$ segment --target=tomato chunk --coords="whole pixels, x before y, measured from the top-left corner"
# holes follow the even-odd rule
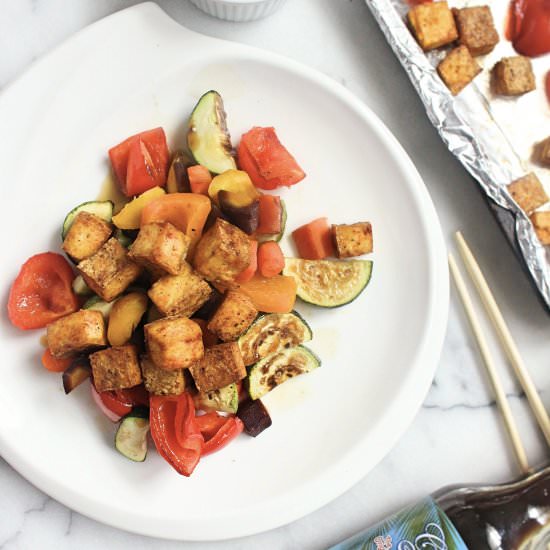
[[[274,189],[280,186],[290,186],[296,184],[304,178],[305,174],[298,164],[295,159],[281,143],[278,138],[273,127],[254,127],[242,136],[238,149],[238,163],[241,169],[247,172],[255,185],[263,189]]]
[[[316,219],[298,228],[292,232],[292,236],[297,248],[299,257],[305,259],[315,260],[324,258],[335,255],[334,246],[332,240],[330,228],[326,217]]]
[[[261,195],[259,198],[259,224],[256,233],[261,235],[268,234],[277,234],[281,232],[282,212],[282,207],[280,199],[278,196],[268,195]]]
[[[196,422],[194,405],[192,397],[186,392],[178,396],[161,396],[151,395],[150,400],[150,420],[151,436],[160,455],[179,473],[185,476],[190,476],[200,459],[204,443],[204,439]]]
[[[9,318],[13,325],[23,330],[41,328],[61,317],[78,310],[79,306],[78,300],[71,287],[74,275],[71,267],[65,258],[59,254],[48,252],[33,256],[24,263],[10,290],[8,301],[8,312]]]
[[[166,183],[169,160],[169,152],[163,128],[155,128],[130,137],[109,150],[109,155],[116,178],[122,192],[127,196],[134,196],[156,186],[164,187]]]

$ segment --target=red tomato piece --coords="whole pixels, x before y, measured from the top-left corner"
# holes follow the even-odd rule
[[[179,473],[185,476],[190,476],[200,459],[204,441],[196,422],[193,400],[189,393],[185,392],[179,396],[150,396],[150,422],[151,436],[160,455]]]
[[[313,260],[322,259],[330,256],[334,256],[334,246],[332,241],[331,230],[326,217],[316,219],[298,228],[291,233],[296,246],[300,258]]]
[[[204,456],[218,451],[227,445],[243,431],[244,426],[241,420],[237,417],[226,417],[223,424],[213,436],[204,443],[201,456]]]
[[[59,254],[48,252],[33,256],[24,263],[10,290],[8,301],[8,316],[13,325],[23,330],[41,328],[61,317],[79,310],[79,303],[77,297],[74,293],[71,285],[75,276],[71,267],[65,258]]]
[[[298,164],[295,159],[281,143],[278,138],[273,127],[254,127],[242,136],[238,149],[238,162],[240,167],[247,172],[255,185],[263,189],[273,189],[280,186],[290,186],[296,184],[304,178],[305,174]]]
[[[143,384],[130,388],[110,391],[98,392],[93,388],[101,402],[100,408],[105,408],[114,415],[106,414],[110,419],[116,421],[121,417],[129,413],[136,406],[149,406],[149,395]]]
[[[216,411],[212,411],[202,415],[196,417],[196,421],[201,433],[206,441],[210,440],[220,429],[225,423],[227,419],[227,417],[220,415]]]
[[[127,196],[134,196],[156,186],[164,186],[166,182],[169,159],[169,152],[163,128],[156,128],[132,136],[109,150],[109,156],[118,183],[123,193]]]
[[[250,239],[249,246],[250,258],[250,262],[247,268],[246,268],[235,278],[236,282],[241,283],[247,282],[253,277],[257,270],[257,261],[258,241]]]
[[[262,235],[267,234],[277,234],[281,232],[282,212],[282,207],[280,199],[278,196],[264,194],[259,197],[259,223],[255,233]]]
[[[131,411],[133,407],[133,403],[122,396],[117,395],[117,392],[113,391],[106,391],[102,392],[97,392],[103,404],[106,408],[117,416],[121,417],[127,414]]]

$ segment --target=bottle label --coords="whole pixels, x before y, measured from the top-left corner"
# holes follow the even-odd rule
[[[469,550],[457,531],[443,511],[429,497],[399,512],[393,516],[358,534],[334,546],[329,550]]]

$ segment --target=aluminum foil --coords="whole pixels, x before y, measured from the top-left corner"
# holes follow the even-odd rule
[[[488,94],[488,78],[487,63],[480,63],[485,67],[483,79],[478,78],[470,84],[457,96],[453,97],[434,69],[439,60],[445,55],[445,51],[423,52],[405,24],[405,15],[409,8],[402,0],[366,0],[367,4],[422,100],[430,120],[449,149],[458,159],[478,183],[488,198],[512,215],[513,223],[514,248],[519,254],[546,308],[550,313],[550,265],[545,248],[540,244],[529,218],[508,193],[506,185],[533,169],[525,157],[518,154],[517,149],[501,126],[506,126],[506,105],[493,107],[493,100]],[[538,120],[537,128],[541,128],[540,120],[544,114],[529,106],[533,120]],[[455,7],[460,7],[466,3],[457,1],[449,3]],[[532,144],[532,136],[523,136],[524,142]],[[497,27],[499,16],[491,5]],[[505,7],[506,2],[498,0],[498,4]],[[549,182],[545,186],[549,195]]]

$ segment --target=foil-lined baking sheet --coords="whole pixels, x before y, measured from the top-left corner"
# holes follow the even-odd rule
[[[423,102],[430,120],[451,152],[456,156],[481,187],[530,277],[546,309],[550,312],[550,257],[539,241],[528,217],[507,192],[507,184],[531,171],[536,172],[550,197],[550,170],[544,169],[531,162],[533,145],[550,135],[550,111],[544,89],[544,76],[550,65],[547,55],[532,60],[538,89],[517,98],[494,97],[490,87],[490,68],[504,56],[518,55],[503,35],[508,2],[504,0],[490,0],[471,2],[463,0],[449,1],[450,8],[485,4],[490,6],[501,41],[489,55],[475,58],[483,69],[482,73],[454,98],[436,72],[436,66],[446,53],[445,48],[426,53],[422,51],[404,21],[409,7],[404,0],[365,0]]]

